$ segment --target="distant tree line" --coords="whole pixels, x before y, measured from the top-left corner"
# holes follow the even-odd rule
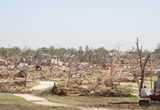
[[[51,57],[56,57],[62,60],[62,61],[65,60],[66,57],[70,57],[73,56],[78,60],[81,62],[98,63],[102,63],[104,62],[106,57],[109,56],[109,51],[103,47],[97,48],[96,49],[90,48],[87,45],[85,48],[81,47],[77,48],[60,48],[50,47],[48,48],[44,47],[36,49],[34,49],[26,48],[22,49],[18,47],[14,47],[10,48],[0,47],[0,57],[7,58],[13,58],[22,57],[26,58],[30,57],[37,58],[42,58],[43,56],[47,56],[53,58]]]
[[[58,58],[62,61],[64,61],[66,57],[72,57],[76,58],[79,62],[86,62],[94,64],[101,64],[105,63],[106,59],[112,55],[112,53],[117,53],[120,51],[115,49],[111,50],[109,50],[103,47],[97,48],[90,48],[89,46],[76,48],[56,48],[52,46],[53,47],[45,48],[47,47],[37,48],[39,49],[24,48],[22,49],[18,47],[12,47],[10,48],[0,47],[0,57],[7,58],[20,58],[22,57],[27,58],[31,57],[36,59],[40,59],[44,57],[42,56],[47,56],[49,58],[57,57]],[[158,57],[160,58],[160,43],[156,48],[153,53]],[[126,51],[126,56],[128,53],[128,52],[133,54],[136,52],[133,50],[129,50],[131,51]],[[148,51],[147,50],[142,53],[145,54],[146,54],[151,51]]]

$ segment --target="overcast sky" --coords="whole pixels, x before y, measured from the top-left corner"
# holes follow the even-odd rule
[[[36,48],[45,46],[47,47],[51,46],[60,47],[75,47],[88,45],[91,47],[98,47],[103,46],[106,48],[115,48],[120,47],[123,49],[129,49],[135,45],[136,37],[139,36],[142,38],[145,49],[154,49],[160,41],[160,0],[0,0],[0,46],[15,46]]]

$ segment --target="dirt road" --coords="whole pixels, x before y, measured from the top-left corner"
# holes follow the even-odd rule
[[[43,98],[29,94],[13,94],[16,96],[21,97],[28,101],[33,103],[34,104],[46,106],[58,106],[69,107],[69,106],[64,104],[54,103],[50,102],[44,98]]]
[[[28,101],[33,103],[34,104],[42,105],[51,106],[67,106],[69,105],[54,103],[50,102],[44,98],[39,97],[31,94],[13,94],[16,96],[21,97]],[[31,88],[32,91],[43,91],[47,89],[51,88],[56,84],[52,81],[40,81],[37,83],[39,84]]]

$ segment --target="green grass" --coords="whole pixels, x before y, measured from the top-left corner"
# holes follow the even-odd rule
[[[138,105],[138,98],[134,97],[74,97],[68,96],[64,97],[58,96],[51,96],[49,95],[44,97],[48,99],[48,100],[52,102],[66,104],[75,106],[90,107],[100,107],[116,109],[129,109],[127,108],[134,110],[160,110],[160,104],[156,105],[152,105],[148,107],[143,108]],[[130,104],[126,104],[126,102],[130,102]]]
[[[72,108],[60,107],[50,107],[35,105],[29,102],[28,102],[22,98],[18,97],[8,93],[0,93],[0,110],[77,110],[76,108]]]
[[[46,98],[50,101],[52,102],[59,103],[67,104],[77,106],[92,106],[103,105],[107,105],[111,103],[119,103],[123,101],[124,102],[129,102],[134,103],[138,101],[139,100],[135,97],[130,98],[124,97],[121,98],[117,97],[119,98],[111,97],[91,97],[77,96],[73,97],[75,96],[67,96],[63,97],[59,96],[51,96],[49,95],[44,97]]]
[[[13,104],[26,105],[33,105],[31,103],[26,101],[22,98],[18,97],[8,93],[0,93],[0,104]]]
[[[73,108],[59,107],[52,107],[38,106],[27,106],[17,105],[13,104],[15,105],[12,104],[6,105],[7,104],[3,105],[5,104],[0,104],[0,110],[78,110],[80,109]]]

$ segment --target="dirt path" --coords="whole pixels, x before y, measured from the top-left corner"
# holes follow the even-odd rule
[[[34,104],[46,106],[55,106],[68,107],[72,107],[74,106],[64,104],[56,103],[51,102],[44,98],[39,97],[31,94],[14,94],[14,95],[25,99],[25,100],[30,102]],[[51,81],[39,81],[39,84],[38,85],[33,87],[32,89],[31,87],[31,90],[36,91],[42,91],[53,87],[55,83]],[[79,108],[81,110],[110,110],[112,109],[100,108],[90,108],[80,107],[76,107],[74,108]]]
[[[56,103],[51,102],[44,98],[43,98],[29,94],[14,94],[14,95],[25,99],[25,100],[37,105],[50,106],[55,106],[66,107],[70,107],[79,108],[81,110],[111,110],[113,109],[101,108],[96,108],[90,107],[92,108],[83,107],[73,106],[64,104]]]
[[[69,107],[69,106],[64,104],[54,103],[50,102],[44,98],[43,98],[29,94],[13,94],[16,96],[23,98],[28,101],[33,103],[34,104],[48,106],[58,106]]]
[[[49,102],[47,99],[43,98],[30,94],[13,94],[16,96],[21,97],[28,101],[33,103],[34,104],[42,105],[47,106],[62,106],[67,107],[68,105],[56,103]],[[32,91],[44,91],[45,90],[53,87],[55,83],[52,81],[40,81],[38,82],[39,84],[31,88]]]

